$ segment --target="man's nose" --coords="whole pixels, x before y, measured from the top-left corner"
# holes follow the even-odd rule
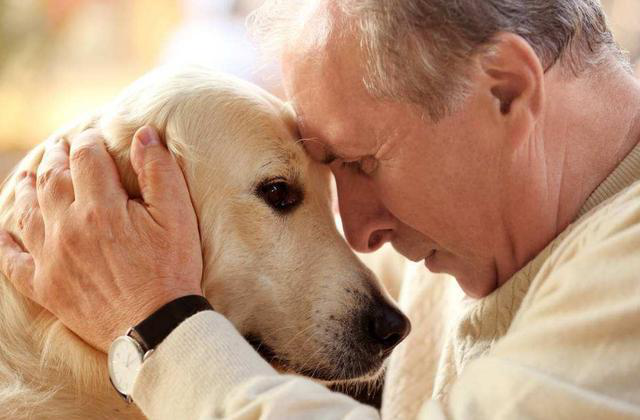
[[[336,174],[336,180],[339,208],[342,220],[345,237],[354,250],[361,252],[373,252],[392,239],[396,223],[394,218],[382,204],[368,180],[362,179],[362,175],[348,174]]]

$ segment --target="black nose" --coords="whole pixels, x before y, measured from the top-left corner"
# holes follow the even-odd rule
[[[409,320],[404,314],[394,307],[387,304],[377,304],[365,318],[365,329],[367,336],[385,351],[389,351],[402,341],[409,333],[411,329],[411,325]]]

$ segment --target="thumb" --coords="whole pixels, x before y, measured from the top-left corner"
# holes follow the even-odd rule
[[[178,216],[185,210],[185,206],[191,207],[191,203],[189,193],[184,176],[177,162],[166,147],[160,140],[158,133],[155,129],[148,125],[141,128],[135,133],[130,154],[132,166],[137,176],[142,198],[153,218],[158,222],[164,218]]]
[[[33,299],[34,295],[33,290],[35,267],[34,261],[31,255],[23,250],[20,246],[7,231],[0,230],[0,269],[18,291],[27,297]]]

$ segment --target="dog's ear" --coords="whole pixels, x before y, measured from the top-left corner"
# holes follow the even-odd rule
[[[95,112],[89,114],[83,115],[54,132],[46,141],[50,141],[53,139],[64,138],[69,140],[88,129],[96,128],[98,122],[100,117],[100,112]]]
[[[115,117],[111,116],[110,118],[101,118],[98,122],[97,128],[104,136],[107,148],[114,159],[119,172],[122,183],[130,198],[141,198],[140,190],[137,178],[132,166],[130,157],[131,147],[134,135],[138,129],[146,125],[152,126],[157,132],[162,142],[165,143],[171,153],[178,158],[182,155],[175,150],[175,146],[170,137],[167,133],[165,121],[159,121],[151,117],[147,118],[132,119]],[[182,163],[180,158],[178,163]]]
[[[130,150],[134,135],[137,130],[148,124],[156,130],[161,140],[182,166],[185,162],[186,148],[182,141],[177,141],[176,128],[171,122],[173,104],[161,101],[146,103],[142,101],[131,103],[121,100],[113,103],[107,111],[96,123],[96,127],[104,137],[109,151],[116,162],[124,188],[132,198],[140,198],[140,190],[137,179],[130,160]]]
[[[107,148],[114,159],[119,172],[122,183],[129,196],[133,198],[140,198],[140,190],[137,179],[130,160],[130,153],[131,143],[136,130],[145,123],[141,123],[139,125],[125,124],[122,120],[114,119],[105,120],[104,118],[99,121],[98,128],[104,136]]]
[[[99,130],[104,138],[107,148],[115,161],[124,186],[131,197],[139,197],[139,189],[136,177],[131,166],[129,156],[129,150],[133,135],[137,128],[130,124],[126,124],[120,120],[112,118],[108,118],[104,108],[92,114],[81,117],[70,124],[55,132],[47,141],[62,137],[71,143],[75,136],[88,129],[95,129]],[[38,159],[38,164],[41,157],[41,153]]]

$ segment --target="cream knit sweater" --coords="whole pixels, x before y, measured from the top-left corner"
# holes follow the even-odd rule
[[[546,418],[607,419],[640,418],[640,149],[638,145],[587,201],[577,220],[496,292],[476,302],[463,298],[446,276],[435,276],[418,281],[427,274],[421,270],[405,286],[401,299],[414,321],[414,333],[395,351],[389,366],[382,413],[384,418],[455,419],[503,419]],[[377,419],[380,413],[302,377],[278,374],[255,353],[227,320],[211,310],[192,317],[179,326],[144,364],[136,382],[133,398],[147,416],[153,419]]]

